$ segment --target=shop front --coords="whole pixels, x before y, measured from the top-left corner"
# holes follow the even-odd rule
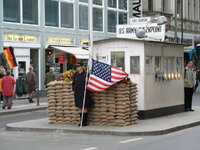
[[[78,46],[74,46],[74,40],[69,38],[47,37],[47,43],[45,53],[46,72],[46,73],[48,72],[50,67],[54,68],[55,74],[56,72],[58,79],[59,77],[59,75],[68,70],[75,69],[75,64],[78,62],[83,62],[85,65],[86,67],[89,56],[89,52],[88,50]]]
[[[184,111],[184,85],[183,72],[184,68],[183,61],[183,53],[184,45],[176,44],[172,44],[160,42],[155,42],[127,39],[108,39],[94,42],[94,56],[96,56],[96,59],[103,62],[123,69],[129,74],[129,78],[135,83],[137,83],[138,91],[138,97],[139,117],[142,119],[152,118]]]
[[[40,72],[39,53],[40,49],[39,36],[34,35],[30,35],[14,34],[6,33],[3,35],[4,37],[3,45],[4,49],[11,46],[14,48],[14,52],[16,59],[17,63],[17,67],[15,67],[11,70],[15,78],[16,79],[20,78],[24,78],[26,74],[29,70],[28,71],[29,66],[33,66],[38,78],[37,80],[40,81]],[[37,85],[40,87],[40,84]]]

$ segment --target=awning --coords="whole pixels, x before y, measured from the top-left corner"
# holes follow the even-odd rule
[[[57,50],[72,54],[73,55],[78,59],[89,59],[89,51],[84,49],[80,47],[70,46],[49,46],[49,47],[54,49]]]

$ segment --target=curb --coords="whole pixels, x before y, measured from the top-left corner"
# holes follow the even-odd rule
[[[0,112],[0,116],[2,116],[6,115],[19,113],[28,112],[42,110],[47,109],[47,106],[37,106],[30,108],[26,108],[14,110],[15,109],[11,110],[7,110]]]
[[[57,133],[74,133],[78,134],[103,135],[107,135],[124,136],[152,136],[168,134],[174,132],[189,128],[193,127],[198,126],[200,125],[200,121],[196,121],[198,122],[195,122],[178,126],[166,129],[154,131],[135,132],[123,131],[122,132],[118,131],[113,131],[97,130],[83,129],[85,128],[75,129],[65,129],[47,128],[41,128],[23,127],[17,127],[11,125],[13,124],[7,124],[6,127],[6,131],[13,131],[30,132],[40,132]]]

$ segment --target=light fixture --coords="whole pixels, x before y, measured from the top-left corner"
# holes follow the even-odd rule
[[[175,79],[178,79],[178,73],[175,73]]]
[[[168,72],[167,77],[170,81],[171,77],[171,74],[169,73]]]
[[[171,75],[171,78],[173,81],[175,76],[173,72]]]

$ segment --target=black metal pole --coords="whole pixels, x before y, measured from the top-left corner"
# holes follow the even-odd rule
[[[37,106],[41,105],[40,104],[39,99],[39,88],[36,89],[37,95]]]
[[[183,0],[181,0],[181,43],[183,43]]]

